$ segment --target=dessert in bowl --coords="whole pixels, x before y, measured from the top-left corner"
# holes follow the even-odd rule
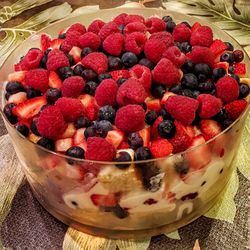
[[[225,187],[233,170],[232,162],[237,151],[248,110],[249,80],[247,76],[249,60],[237,43],[226,34],[191,17],[154,9],[118,9],[101,11],[72,18],[53,24],[27,40],[12,53],[1,68],[2,111],[5,123],[30,186],[41,204],[59,220],[85,232],[115,238],[125,238],[169,232],[185,225],[205,213],[215,202],[220,193]]]

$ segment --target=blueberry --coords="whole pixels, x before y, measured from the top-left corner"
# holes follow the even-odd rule
[[[77,64],[74,68],[73,70],[75,75],[81,76],[83,73],[84,68],[83,65],[79,64]]]
[[[170,114],[164,109],[161,109],[158,114],[158,115],[163,117],[164,120],[172,120],[172,118]]]
[[[152,95],[156,98],[157,98],[161,99],[166,91],[166,87],[164,85],[152,84],[151,91]]]
[[[244,55],[243,51],[239,50],[235,50],[233,53],[235,62],[237,63],[243,61],[244,57]]]
[[[137,56],[133,53],[131,52],[127,52],[123,54],[121,58],[121,60],[123,64],[126,68],[130,68],[134,66],[136,63],[137,65],[138,60]]]
[[[233,45],[229,42],[224,42],[227,47],[226,50],[229,51],[233,51],[234,49]]]
[[[222,62],[228,62],[230,64],[234,62],[234,54],[230,52],[225,52],[221,55],[220,60]]]
[[[178,85],[174,85],[168,90],[171,92],[175,93],[176,94],[180,94],[182,90],[181,86],[179,83]]]
[[[238,84],[240,83],[240,79],[238,75],[234,74],[229,75],[236,80]]]
[[[154,110],[150,110],[150,111],[146,113],[145,120],[148,125],[152,125],[154,123],[158,116],[156,111]]]
[[[122,69],[123,65],[123,64],[120,58],[119,57],[109,56],[108,59],[108,66],[110,71]]]
[[[204,63],[199,63],[194,66],[194,70],[193,71],[196,76],[200,75],[201,74],[205,75],[207,78],[211,76],[212,72],[211,68],[209,67],[210,66]]]
[[[182,66],[181,68],[184,74],[185,74],[193,72],[194,67],[194,63],[190,60],[187,60]]]
[[[203,82],[207,80],[207,76],[203,74],[200,74],[197,76],[198,82]]]
[[[37,120],[34,119],[31,124],[30,128],[32,133],[38,136],[40,136],[40,134],[37,127]]]
[[[65,153],[65,155],[76,158],[83,159],[85,154],[85,152],[81,147],[75,146],[73,146],[69,148]]]
[[[245,84],[244,83],[240,84],[239,88],[240,90],[239,99],[241,99],[245,98],[249,95],[250,89],[248,85],[249,84]]]
[[[138,148],[137,148],[135,152],[135,160],[138,161],[148,160],[152,158],[152,155],[150,149],[146,147],[142,147],[142,146]],[[143,163],[142,165],[140,164],[139,166],[143,166]]]
[[[172,33],[176,25],[176,23],[172,21],[168,21],[166,24],[166,31],[170,33]]]
[[[16,81],[12,81],[14,82],[8,82],[6,86],[6,89],[7,93],[11,94],[9,95],[15,94],[19,92],[25,91],[23,85],[20,83]]]
[[[171,16],[163,16],[162,19],[164,22],[172,21],[173,20]]]
[[[224,121],[229,119],[229,115],[226,109],[225,108],[221,108],[219,112],[213,117],[216,121],[222,124],[224,123]]]
[[[85,116],[82,116],[78,117],[76,121],[74,123],[75,128],[77,129],[89,127],[91,124],[91,123]]]
[[[32,88],[28,88],[27,91],[27,99],[31,99],[42,95],[42,93],[38,90]]]
[[[98,81],[100,84],[103,80],[107,79],[111,79],[113,77],[108,73],[103,73],[99,75],[98,76]]]
[[[184,88],[193,89],[197,89],[198,85],[198,81],[197,77],[193,74],[191,73],[187,73],[189,74],[184,74],[183,78],[181,80],[181,86]]]
[[[10,94],[6,92],[5,95],[5,99],[8,100],[9,100],[9,98],[11,95]]]
[[[85,86],[84,88],[84,92],[87,94],[94,96],[95,94],[96,89],[98,86],[98,84],[96,82],[92,81],[88,81]]]
[[[97,77],[97,75],[93,70],[89,69],[85,69],[84,71],[83,69],[81,76],[87,81],[95,81]]]
[[[105,120],[100,120],[102,121],[99,121],[95,123],[96,133],[101,137],[105,138],[107,135],[108,131],[111,131],[113,129],[112,126],[112,125],[109,121]]]
[[[131,162],[132,160],[130,154],[124,151],[120,151],[122,152],[119,152],[117,156],[115,157],[113,161],[116,162]],[[115,165],[117,166],[116,167],[120,169],[125,169],[129,167],[131,165],[127,163],[128,164],[124,163],[124,164],[119,163]]]
[[[181,94],[182,96],[186,96],[192,98],[194,98],[193,91],[192,91],[189,89],[183,89],[182,91],[181,89]]]
[[[182,175],[186,175],[188,173],[189,169],[189,167],[187,163],[185,162],[179,162],[177,163],[176,163],[174,167],[175,167],[175,171],[179,174]]]
[[[175,134],[176,130],[175,123],[174,125],[173,121],[169,120],[163,120],[158,126],[158,131],[159,135],[163,138],[168,138],[166,139],[172,138]]]
[[[200,92],[205,93],[209,93],[216,88],[215,87],[215,86],[213,82],[201,82],[200,84],[199,82],[198,88]]]
[[[12,111],[13,109],[16,105],[13,103],[9,103],[7,104],[6,104],[3,110],[4,113],[6,117],[9,121],[12,125],[13,124],[17,123],[18,119],[17,121],[17,116],[14,115]]]
[[[150,61],[150,60],[146,58],[142,58],[139,62],[139,64],[147,67],[151,70],[153,70],[155,65],[154,64],[154,63]]]
[[[61,95],[61,90],[56,88],[49,88],[46,93],[46,98],[48,102],[49,103],[53,104],[54,103],[60,98],[62,94]]]
[[[44,138],[39,139],[37,142],[37,144],[49,150],[53,150],[52,151],[55,149],[55,145],[53,140],[43,137]]]
[[[222,128],[223,130],[229,127],[233,122],[231,119],[227,119],[223,122],[222,123]]]
[[[147,105],[144,101],[142,104],[138,104],[144,109],[145,113],[147,110]]]
[[[127,217],[128,217],[129,214],[127,210],[123,209],[118,203],[115,207],[112,207],[112,211],[119,219],[123,219]]]
[[[130,147],[135,150],[136,149],[143,146],[143,140],[141,136],[140,136],[138,132],[134,132],[134,133],[129,134],[127,140]]]
[[[200,93],[198,90],[194,90],[193,93],[193,98],[197,99],[196,98],[200,95]]]
[[[57,70],[58,74],[61,79],[61,80],[65,80],[65,79],[74,75],[73,69],[70,68],[72,67],[64,67],[60,68]]]
[[[182,52],[186,54],[187,53],[191,51],[192,50],[192,46],[187,42],[182,42],[179,46],[179,48]]]
[[[93,50],[91,48],[87,47],[86,47],[82,49],[81,53],[80,57],[81,55],[81,58],[83,58],[89,54],[93,52]]]
[[[85,139],[87,139],[87,138],[96,136],[96,129],[94,125],[91,126],[86,128],[84,132]]]
[[[67,57],[69,61],[70,66],[76,65],[74,64],[76,63],[72,55],[68,54],[67,53]]]
[[[66,37],[66,33],[62,33],[58,35],[58,38],[61,39],[65,39]]]
[[[47,65],[46,65],[48,57],[48,55],[44,54],[40,61],[40,67],[46,69],[47,69]]]
[[[29,134],[29,129],[26,125],[22,124],[17,124],[16,127],[17,131],[23,135],[23,136],[27,137]]]
[[[129,79],[126,78],[120,78],[116,81],[118,85],[122,85],[122,84]]]
[[[212,79],[215,83],[216,82],[222,77],[225,76],[226,72],[227,71],[223,68],[215,68],[212,73]]]
[[[106,105],[104,106],[99,109],[98,116],[99,120],[106,120],[112,123],[114,122],[115,117],[116,113],[115,109],[111,106],[110,105]]]

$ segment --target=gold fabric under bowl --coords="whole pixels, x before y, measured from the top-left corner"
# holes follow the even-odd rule
[[[125,170],[120,170],[114,166],[115,162],[96,162],[84,160],[74,160],[74,165],[68,164],[68,157],[44,149],[20,135],[17,131],[7,120],[3,115],[4,121],[27,179],[34,193],[41,205],[57,218],[63,222],[82,231],[90,234],[114,238],[130,238],[156,235],[162,233],[170,232],[189,223],[205,213],[216,201],[219,195],[226,185],[234,168],[231,163],[236,155],[245,121],[249,111],[249,104],[244,113],[228,128],[219,135],[205,144],[184,152],[173,155],[166,158],[149,160],[139,163],[150,166],[157,166],[161,171],[155,181],[161,181],[160,190],[148,191],[143,188],[137,168],[137,162],[126,163],[130,166]],[[98,11],[90,14],[85,14],[74,17],[52,24],[29,38],[16,48],[4,63],[0,71],[0,79],[2,83],[6,82],[8,75],[12,70],[13,64],[19,61],[20,56],[25,54],[31,47],[39,47],[40,33],[48,33],[53,37],[57,37],[58,32],[76,22],[80,22],[87,26],[95,19],[100,18],[107,22],[113,17],[121,13],[139,14],[148,17],[154,15],[162,16],[171,15],[176,22],[187,21],[192,24],[196,21],[203,22],[195,18],[174,12],[159,9],[139,8],[128,9],[118,8]],[[120,206],[128,209],[129,215],[124,218],[119,218],[111,211],[97,208],[91,201],[90,196],[94,194],[108,194],[113,192],[120,193]],[[174,166],[194,154],[199,158],[199,152],[205,147],[209,148],[211,155],[211,161],[203,168],[197,171],[190,172],[184,177],[180,177],[176,172]],[[232,43],[235,48],[242,49],[229,35],[212,25],[208,24],[213,29],[215,37]],[[1,84],[1,105],[4,106],[4,84]],[[145,204],[145,201],[151,199],[158,202],[153,204]],[[245,62],[249,73],[249,60],[245,54]],[[96,171],[100,172],[96,178]],[[78,174],[84,172],[85,176]]]

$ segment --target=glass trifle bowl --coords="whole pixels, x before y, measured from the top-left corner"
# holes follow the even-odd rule
[[[109,21],[113,17],[121,13],[140,14],[146,18],[154,15],[163,16],[170,15],[177,22],[188,21],[191,25],[198,21],[203,24],[201,20],[181,14],[159,9],[138,8],[128,9],[119,8],[99,11],[74,17],[54,23],[29,38],[16,48],[4,63],[0,71],[1,83],[1,111],[7,129],[24,172],[34,194],[42,206],[59,220],[77,229],[90,234],[114,238],[129,238],[150,236],[173,231],[191,222],[208,211],[217,200],[221,192],[225,188],[234,168],[232,164],[241,140],[241,136],[249,110],[249,104],[239,117],[230,125],[216,136],[200,145],[195,146],[185,151],[176,153],[165,157],[139,161],[135,160],[134,151],[130,149],[120,149],[119,153],[124,151],[130,155],[132,161],[126,162],[117,162],[99,161],[73,158],[62,153],[51,151],[35,143],[39,138],[29,135],[29,139],[19,133],[2,112],[3,108],[6,103],[5,94],[5,87],[10,71],[14,64],[18,62],[20,57],[31,48],[39,47],[41,34],[46,33],[54,37],[62,30],[77,22],[81,22],[87,26],[94,20],[101,16],[104,21]],[[235,49],[243,49],[228,34],[209,24],[213,31],[215,37],[231,43]],[[66,151],[69,140],[58,144],[62,151]],[[245,55],[244,62],[249,73],[249,58]],[[84,130],[78,129],[76,133],[83,134]],[[79,144],[83,142],[79,136]]]

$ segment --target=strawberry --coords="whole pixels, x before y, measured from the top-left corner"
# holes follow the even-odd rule
[[[216,68],[223,68],[227,71],[225,72],[228,72],[229,64],[230,63],[224,62],[217,62],[219,63],[215,63],[213,66],[214,70]]]
[[[130,147],[128,143],[124,141],[119,145],[120,146],[116,149],[128,149]]]
[[[51,39],[50,46],[52,49],[59,49],[61,44],[62,44],[63,40],[64,39],[59,39],[57,38],[52,40]]]
[[[161,107],[161,104],[160,99],[146,99],[145,104],[146,102],[147,108],[147,110],[151,110],[160,111]]]
[[[44,33],[45,34],[41,34],[40,41],[40,47],[42,51],[46,51],[50,46],[51,41],[51,37]]]
[[[196,22],[192,25],[191,30],[192,34],[194,32],[199,28],[201,27],[201,24],[198,22]]]
[[[90,95],[86,94],[78,97],[82,103],[85,109],[85,113],[88,119],[92,121],[96,118],[98,111],[99,108],[94,97]]]
[[[19,72],[14,72],[9,74],[8,76],[8,80],[9,82],[14,81],[23,82],[25,78],[26,71],[17,71]]]
[[[240,99],[242,100],[236,100],[225,105],[225,109],[226,109],[229,115],[229,118],[233,120],[236,120],[241,114],[245,109],[248,103],[245,99]]]
[[[70,138],[75,134],[76,130],[74,124],[75,123],[68,123],[67,126],[66,130],[64,132],[61,136],[62,139],[69,138]]]
[[[47,103],[46,98],[45,96],[40,96],[30,99],[29,99],[19,104],[13,108],[13,113],[21,119],[25,119],[26,120],[33,117],[34,116],[40,112],[41,107]]]
[[[118,202],[117,198],[115,194],[101,195],[103,194],[92,194],[91,197],[90,197],[94,205],[98,206],[107,207],[111,207],[115,206]]]
[[[158,131],[158,125],[163,121],[163,117],[161,116],[159,116],[155,121],[151,129],[151,138],[152,140],[160,138]]]
[[[148,147],[150,142],[150,134],[151,130],[150,127],[148,127],[143,129],[137,132],[139,133],[139,134],[143,140],[143,145],[144,147]]]
[[[130,74],[128,70],[118,70],[110,72],[109,72],[113,79],[116,81],[121,78],[130,78]]]
[[[62,82],[60,78],[56,72],[52,71],[50,71],[49,76],[49,87],[54,88],[56,88],[61,89],[62,85]]]
[[[105,139],[116,148],[118,148],[120,144],[124,141],[124,133],[120,130],[110,130],[112,131],[108,131],[108,133]]]
[[[173,146],[172,145],[167,139],[158,139],[154,141],[153,140],[150,146],[150,150],[154,158],[159,158],[167,156],[171,154],[173,150]]]
[[[220,124],[213,120],[201,120],[200,123],[200,128],[201,132],[204,137],[206,141],[209,140],[220,133],[221,132],[221,128]]]
[[[27,98],[27,94],[24,92],[19,92],[15,94],[13,94],[11,95],[8,100],[8,103],[13,103],[17,105],[18,104],[24,102]]]
[[[246,73],[246,67],[245,63],[236,63],[232,66],[234,66],[234,74],[238,75],[240,77],[245,77]]]
[[[226,50],[227,48],[226,44],[221,40],[219,39],[215,39],[211,45],[210,48],[211,50],[214,54],[216,56],[220,54]]]
[[[72,138],[67,138],[63,139],[59,139],[55,141],[55,151],[60,152],[64,152],[68,149],[73,146],[73,142]]]
[[[172,92],[165,92],[161,100],[161,105],[164,106],[165,106],[165,104],[167,100],[170,96],[174,96],[177,95]]]
[[[207,144],[205,144],[205,140],[203,136],[201,135],[197,135],[193,140],[189,148],[190,149],[193,147],[198,147],[186,153],[185,157],[191,169],[198,170],[206,166],[211,160],[211,154],[209,148]]]
[[[76,64],[77,63],[81,61],[81,51],[82,51],[79,47],[75,46],[74,45],[70,51],[69,52],[69,56],[70,54],[73,58]]]
[[[186,131],[186,132],[191,138],[195,137],[196,134],[195,127],[194,127],[190,125],[185,127]]]
[[[81,129],[77,129],[73,138],[73,143],[74,145],[78,145],[84,142],[85,141],[85,137],[84,134],[85,128],[79,128]]]

